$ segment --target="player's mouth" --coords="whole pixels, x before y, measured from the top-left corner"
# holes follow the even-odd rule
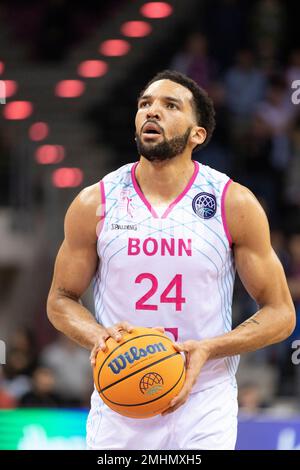
[[[162,128],[157,124],[153,122],[146,122],[142,128],[142,133],[141,131],[142,136],[148,139],[149,138],[154,139],[152,138],[156,138],[159,136],[163,134]]]

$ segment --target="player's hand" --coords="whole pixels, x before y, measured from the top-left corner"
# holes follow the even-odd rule
[[[92,367],[95,366],[96,361],[96,357],[99,350],[105,351],[107,347],[106,344],[106,340],[111,337],[117,342],[120,342],[122,338],[124,332],[132,333],[134,326],[129,324],[129,323],[125,321],[116,324],[111,327],[105,328],[103,327],[100,335],[90,354],[90,359]],[[166,332],[162,326],[157,326],[152,328],[162,333]]]
[[[133,331],[134,327],[125,321],[116,324],[110,327],[105,328],[103,327],[99,336],[92,350],[90,355],[90,359],[92,367],[95,366],[96,361],[96,357],[99,350],[105,351],[107,347],[106,344],[106,340],[111,337],[117,342],[120,342],[125,331],[126,332],[130,333]]]
[[[170,403],[168,408],[162,413],[163,416],[173,412],[176,410],[186,402],[192,389],[192,388],[196,381],[204,364],[208,360],[210,352],[209,353],[208,341],[203,341],[189,340],[181,344],[177,343],[174,344],[175,349],[179,352],[184,352],[186,357],[186,374],[185,381],[183,387],[178,395],[172,399]]]

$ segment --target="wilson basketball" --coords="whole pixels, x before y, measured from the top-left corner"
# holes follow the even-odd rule
[[[183,356],[174,349],[172,340],[155,329],[139,327],[134,329],[132,333],[125,333],[119,344],[110,337],[106,342],[108,350],[98,352],[94,369],[94,381],[97,389],[103,401],[113,410],[125,416],[135,418],[145,418],[154,416],[161,413],[168,407],[170,402],[179,392],[183,385],[185,377],[185,368]]]

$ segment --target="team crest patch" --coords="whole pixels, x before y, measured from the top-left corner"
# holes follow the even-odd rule
[[[216,214],[217,206],[216,197],[213,195],[205,192],[201,192],[195,196],[192,202],[192,206],[194,211],[200,218],[207,219],[211,218]]]

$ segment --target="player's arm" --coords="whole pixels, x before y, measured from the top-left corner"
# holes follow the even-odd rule
[[[185,384],[179,395],[171,402],[170,407],[166,414],[175,410],[185,402],[206,360],[234,355],[255,350],[283,340],[291,334],[295,327],[295,311],[282,266],[271,245],[268,221],[262,207],[252,193],[246,188],[236,183],[232,183],[228,188],[225,205],[228,227],[233,241],[235,261],[238,273],[246,289],[258,305],[258,311],[252,316],[232,331],[220,336],[199,341],[191,340],[176,346],[178,351],[185,351],[187,355],[187,371]]]
[[[117,340],[121,339],[118,325],[106,329],[97,323],[92,315],[80,302],[81,297],[88,287],[95,273],[98,264],[97,245],[97,228],[101,222],[100,217],[97,213],[101,207],[99,184],[83,189],[70,206],[66,214],[64,227],[65,231],[65,238],[59,250],[55,263],[53,279],[47,302],[47,311],[48,317],[54,327],[82,346],[92,350],[96,353],[98,348],[105,349],[105,341],[110,335]],[[122,328],[127,329],[125,322]]]
[[[287,283],[283,268],[271,245],[269,227],[266,215],[258,201],[248,189],[236,183],[232,183],[228,191],[226,205],[226,210],[228,226],[234,245],[235,262],[240,278],[248,292],[258,305],[259,310],[251,317],[229,333],[213,339],[208,343],[209,351],[209,358],[215,358],[233,355],[255,350],[286,339],[294,331],[296,318],[294,307]]]

